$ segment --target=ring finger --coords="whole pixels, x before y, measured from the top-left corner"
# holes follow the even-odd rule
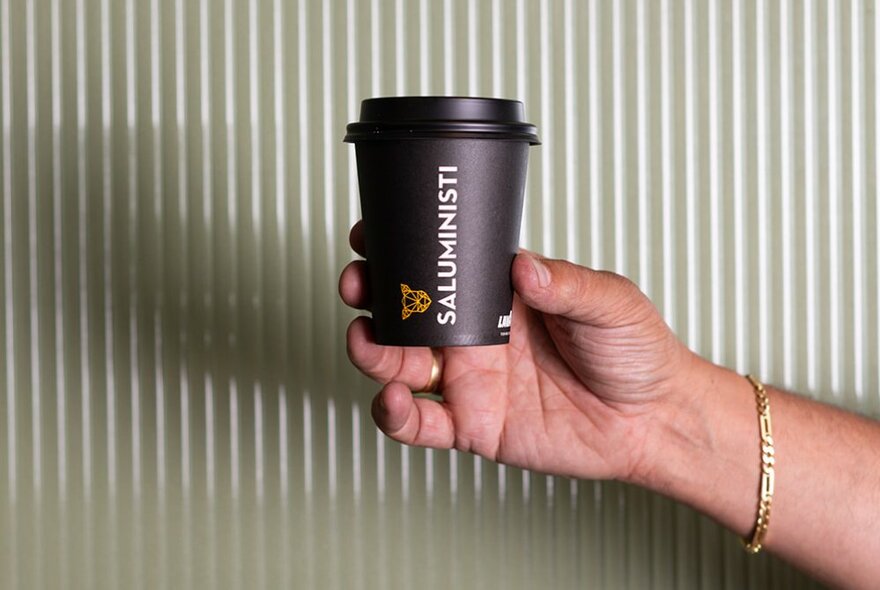
[[[350,359],[361,372],[380,383],[385,384],[393,381],[405,384],[413,392],[427,391],[429,385],[433,385],[435,354],[430,347],[413,347],[387,346],[376,344],[371,321],[368,317],[359,317],[350,323],[347,334],[347,348]],[[442,383],[442,375],[436,380]],[[442,361],[438,369],[442,371]]]

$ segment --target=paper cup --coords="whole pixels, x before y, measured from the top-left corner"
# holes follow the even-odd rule
[[[529,146],[539,143],[534,127],[524,122],[521,102],[496,99],[449,97],[398,97],[363,100],[360,121],[348,125],[345,141],[355,143],[362,212],[365,228],[368,273],[376,341],[381,344],[413,346],[457,346],[507,344],[512,321],[512,291],[510,268],[518,246]]]

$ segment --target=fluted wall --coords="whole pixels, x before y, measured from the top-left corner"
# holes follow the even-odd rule
[[[402,448],[376,433],[368,414],[375,387],[349,367],[343,329],[353,316],[335,297],[337,272],[352,257],[345,235],[359,212],[353,150],[340,142],[363,97],[396,94],[470,94],[520,98],[545,143],[531,152],[522,245],[547,254],[621,272],[639,282],[683,340],[714,361],[875,417],[880,415],[880,250],[877,176],[880,171],[880,16],[874,3],[857,0],[587,0],[0,0],[2,256],[0,260],[0,584],[4,587],[590,588],[811,587],[816,584],[769,556],[746,557],[731,533],[669,501],[617,483],[564,480],[508,469],[461,454]]]

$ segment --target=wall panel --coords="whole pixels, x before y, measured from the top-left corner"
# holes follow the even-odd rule
[[[0,347],[0,578],[4,587],[207,587],[434,588],[813,587],[817,584],[769,556],[745,558],[734,536],[682,506],[616,482],[570,481],[498,466],[468,455],[402,448],[375,432],[368,413],[375,386],[354,373],[344,353],[344,329],[354,315],[336,299],[336,275],[350,258],[346,233],[359,214],[353,150],[340,141],[365,96],[399,94],[476,94],[520,98],[545,143],[531,153],[522,246],[624,274],[638,282],[684,341],[714,361],[871,416],[880,417],[880,207],[877,202],[880,13],[870,0],[659,0],[331,0],[195,0],[0,0],[0,244]]]

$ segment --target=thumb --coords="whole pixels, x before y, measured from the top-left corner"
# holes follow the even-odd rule
[[[511,273],[514,289],[528,306],[547,314],[562,316],[577,322],[609,326],[616,325],[623,321],[631,322],[633,313],[645,310],[645,305],[651,305],[635,284],[624,277],[607,271],[598,271],[563,260],[547,259],[522,249],[514,260]]]

